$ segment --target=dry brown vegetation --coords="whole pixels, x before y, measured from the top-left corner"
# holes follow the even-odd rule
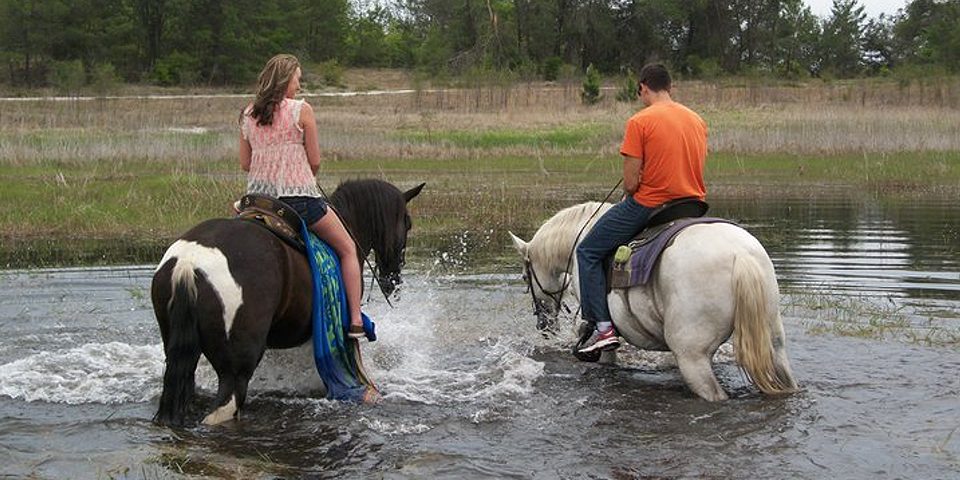
[[[317,112],[321,145],[326,159],[319,176],[321,186],[331,190],[341,179],[365,176],[383,177],[405,188],[428,180],[430,193],[413,204],[418,230],[412,248],[427,248],[423,242],[497,242],[507,229],[523,231],[537,224],[545,213],[577,201],[597,200],[611,188],[619,173],[618,147],[624,120],[640,106],[613,101],[614,90],[606,89],[601,104],[589,107],[580,104],[578,83],[533,83],[441,90],[425,88],[401,94],[305,95]],[[121,261],[148,260],[173,237],[204,218],[224,214],[227,203],[243,189],[244,178],[236,164],[238,112],[249,99],[246,95],[193,96],[187,97],[42,100],[0,100],[0,171],[5,209],[0,211],[0,256],[15,265],[86,262],[91,258]],[[927,84],[865,83],[798,86],[758,84],[728,85],[680,82],[674,96],[702,113],[710,125],[710,179],[712,192],[735,194],[748,178],[750,196],[766,190],[782,194],[787,183],[847,181],[877,189],[894,188],[915,194],[937,193],[953,196],[957,191],[960,111],[956,104],[960,82],[944,80]],[[909,188],[923,182],[925,189]]]
[[[457,159],[506,156],[616,155],[623,122],[640,105],[615,102],[608,88],[605,101],[594,107],[581,106],[577,84],[545,85],[540,83],[447,90],[424,89],[400,94],[341,96],[304,95],[316,109],[323,151],[331,158],[375,158],[387,161],[412,158]],[[678,83],[674,97],[701,112],[711,126],[710,147],[712,152],[817,154],[960,151],[960,81],[942,81],[933,84],[863,83],[847,85],[781,86]],[[243,94],[220,97],[137,98],[43,101],[3,101],[0,105],[0,163],[22,165],[42,161],[81,162],[92,159],[130,159],[188,164],[234,157],[237,113],[248,100]],[[445,140],[444,133],[489,131],[527,132],[533,141],[465,145]],[[588,125],[593,132],[573,145],[558,145],[535,139],[548,131]]]

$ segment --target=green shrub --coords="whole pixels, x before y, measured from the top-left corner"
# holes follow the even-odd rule
[[[80,95],[80,91],[85,83],[85,75],[82,63],[78,60],[72,61],[57,62],[52,72],[50,82],[59,94],[76,97]]]
[[[319,64],[320,74],[325,85],[339,87],[343,85],[343,68],[336,59],[330,59],[332,60],[325,61]]]
[[[109,63],[95,65],[91,79],[91,86],[95,95],[99,97],[104,97],[117,91],[121,82],[113,65]]]
[[[180,52],[174,52],[157,60],[150,76],[151,80],[156,83],[163,86],[188,85],[194,84],[199,76],[199,63],[196,58],[188,54]]]
[[[591,63],[587,69],[582,85],[581,98],[584,104],[591,105],[596,103],[601,99],[600,90],[602,80],[599,71]]]
[[[616,95],[616,100],[622,102],[631,102],[637,99],[638,82],[631,69],[627,69],[626,74]]]
[[[556,81],[559,77],[561,68],[563,64],[562,60],[557,56],[553,56],[546,59],[543,64],[543,79],[546,81]]]
[[[718,78],[722,73],[722,69],[719,63],[718,59],[712,57],[702,58],[695,54],[687,55],[686,61],[687,67],[685,70],[687,74],[694,78]]]

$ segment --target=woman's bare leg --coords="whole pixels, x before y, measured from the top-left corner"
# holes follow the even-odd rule
[[[342,274],[345,287],[351,324],[362,326],[362,321],[360,311],[360,303],[362,280],[355,242],[345,228],[336,213],[329,209],[326,214],[309,228],[322,240],[331,246],[337,253],[340,260]]]

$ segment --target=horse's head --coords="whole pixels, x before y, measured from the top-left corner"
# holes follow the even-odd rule
[[[394,223],[392,234],[390,236],[394,241],[374,245],[377,260],[376,279],[380,289],[388,297],[392,295],[402,283],[401,271],[405,263],[405,251],[408,232],[413,227],[409,214],[404,213],[401,219]]]
[[[405,252],[408,234],[412,227],[412,220],[405,205],[420,193],[426,183],[422,183],[400,194],[403,200],[402,207],[396,210],[396,218],[392,218],[392,231],[383,237],[385,241],[378,245],[375,241],[373,248],[377,252],[378,275],[378,282],[382,291],[388,296],[394,293],[397,287],[402,284],[401,270],[405,264]]]
[[[524,266],[523,273],[523,279],[532,298],[534,313],[537,318],[537,330],[545,331],[551,329],[556,322],[562,303],[562,297],[566,289],[570,287],[570,280],[569,275],[547,265],[543,258],[536,249],[531,248],[531,243],[526,242],[508,231],[516,249],[522,258]]]
[[[356,237],[360,247],[358,254],[365,259],[372,249],[376,255],[376,279],[381,290],[388,296],[392,295],[402,282],[401,271],[405,263],[405,252],[408,234],[413,225],[406,204],[419,194],[425,183],[403,192],[391,184],[380,180],[367,179],[343,182],[330,197],[330,201],[338,210]]]

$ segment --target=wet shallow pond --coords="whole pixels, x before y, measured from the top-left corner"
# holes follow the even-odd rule
[[[789,352],[802,392],[779,400],[759,396],[741,377],[727,344],[718,353],[716,370],[733,400],[715,405],[696,399],[686,388],[669,355],[625,351],[617,367],[581,364],[567,354],[567,339],[539,337],[516,266],[503,265],[500,273],[472,275],[423,260],[409,275],[402,299],[394,310],[375,298],[366,308],[378,322],[381,340],[364,350],[368,368],[386,395],[380,406],[345,405],[315,398],[319,386],[308,348],[268,353],[251,386],[251,395],[241,420],[219,428],[164,429],[152,425],[164,360],[148,296],[150,267],[2,272],[0,283],[0,476],[51,478],[169,478],[198,473],[216,477],[559,478],[707,477],[724,478],[955,478],[960,466],[960,266],[957,259],[959,209],[949,204],[888,204],[840,197],[829,199],[802,199],[777,205],[731,200],[716,202],[712,213],[736,219],[757,235],[771,252],[781,283]],[[198,382],[209,391],[215,383],[210,369],[202,368]]]

